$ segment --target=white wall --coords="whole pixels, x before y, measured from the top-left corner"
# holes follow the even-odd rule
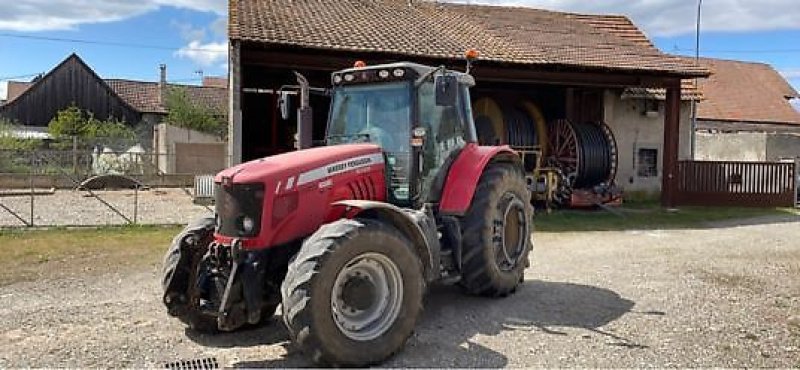
[[[159,170],[164,173],[175,173],[178,156],[182,154],[175,149],[182,144],[197,144],[198,149],[204,148],[208,148],[208,145],[218,145],[223,147],[220,154],[201,158],[189,158],[189,160],[194,160],[199,162],[198,167],[207,167],[210,169],[204,172],[215,172],[224,168],[226,161],[225,154],[225,142],[215,135],[211,135],[163,123],[154,126],[154,136],[153,147],[156,154],[155,158],[156,164]],[[216,153],[217,151],[211,150],[210,152]]]
[[[732,161],[776,161],[786,158],[800,157],[800,135],[789,133],[759,132],[721,132],[715,133],[699,132],[697,136],[698,159],[703,160]]]
[[[729,161],[765,161],[767,150],[767,134],[756,132],[724,133],[709,133],[699,132],[696,134],[697,142],[697,160],[704,160]]]
[[[605,101],[605,121],[610,127],[616,138],[618,150],[618,166],[616,182],[624,191],[661,192],[661,176],[663,172],[664,109],[664,102],[658,102],[658,114],[652,117],[644,115],[645,101],[640,99],[621,99],[621,92],[617,90],[606,90],[604,97]],[[691,159],[691,111],[690,102],[684,101],[681,106],[679,160]],[[637,173],[637,153],[640,148],[654,149],[658,150],[658,176],[652,177],[640,177]]]

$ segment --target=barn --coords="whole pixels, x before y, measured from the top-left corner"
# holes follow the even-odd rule
[[[282,87],[296,84],[295,71],[305,76],[312,86],[327,87],[331,82],[330,72],[350,67],[359,59],[369,64],[403,61],[465,69],[464,50],[477,49],[481,56],[470,71],[478,83],[471,93],[476,126],[482,141],[520,146],[540,145],[544,157],[573,172],[571,180],[587,187],[612,182],[627,192],[660,192],[664,204],[673,204],[678,160],[690,158],[690,100],[703,98],[690,80],[709,76],[709,70],[691,61],[661,53],[629,19],[622,16],[561,13],[527,8],[456,4],[402,0],[344,0],[332,2],[317,0],[233,0],[230,4],[230,116],[229,153],[233,163],[294,150],[295,118],[283,119],[277,107]],[[330,100],[325,95],[312,95],[314,141],[323,141]]]

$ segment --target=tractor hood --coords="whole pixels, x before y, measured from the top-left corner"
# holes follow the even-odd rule
[[[216,196],[217,230],[214,237],[218,243],[228,245],[238,238],[244,248],[253,249],[267,248],[303,238],[314,232],[320,225],[340,217],[341,207],[334,206],[337,201],[355,199],[382,201],[386,198],[385,185],[384,158],[380,147],[373,144],[347,144],[296,151],[244,163],[220,172],[215,179],[219,186]]]
[[[329,165],[359,157],[373,155],[382,153],[380,147],[374,144],[348,144],[341,145],[321,147],[289,152],[259,159],[237,165],[222,171],[216,175],[215,182],[220,183],[228,182],[232,184],[263,183],[268,186],[280,182],[284,184],[289,181],[298,180],[307,180],[323,179],[329,171]],[[305,177],[300,179],[295,177]]]

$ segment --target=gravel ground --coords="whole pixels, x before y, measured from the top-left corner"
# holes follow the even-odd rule
[[[125,225],[127,221],[102,202],[83,191],[58,190],[52,195],[37,195],[34,199],[34,225],[39,226],[62,226]],[[142,224],[185,224],[196,218],[210,212],[205,207],[193,204],[190,196],[181,189],[168,188],[164,189],[154,189],[138,192],[137,223]],[[133,190],[121,190],[117,191],[92,191],[101,199],[117,209],[129,219],[133,221],[137,197]],[[29,222],[31,213],[30,196],[16,196],[14,197],[0,197],[0,202]],[[0,227],[25,225],[5,210],[0,210]]]
[[[527,279],[516,295],[496,300],[464,296],[454,287],[432,287],[421,322],[404,350],[384,365],[396,367],[800,367],[800,218],[719,224],[706,229],[538,234]],[[223,366],[266,367],[310,366],[309,362],[292,348],[282,327],[276,320],[261,328],[228,335],[206,336],[187,331],[176,320],[168,318],[160,303],[156,267],[141,271],[100,276],[20,283],[0,288],[0,367],[158,367],[169,361],[215,356]]]

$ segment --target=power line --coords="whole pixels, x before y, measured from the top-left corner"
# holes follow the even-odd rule
[[[34,77],[43,74],[41,73],[33,73],[29,74],[13,76],[8,76],[0,77],[0,81],[10,80],[26,78],[30,77]]]
[[[0,37],[11,38],[24,39],[42,41],[61,42],[109,46],[129,48],[133,48],[159,50],[176,51],[180,50],[213,53],[227,53],[227,50],[222,50],[206,48],[173,47],[161,45],[153,45],[132,43],[105,41],[70,38],[24,35],[4,33],[0,33]]]
[[[706,53],[729,53],[756,54],[760,53],[767,54],[774,53],[772,54],[789,53],[800,53],[800,49],[759,49],[747,50],[743,49],[737,50],[725,50],[703,49],[699,52]],[[694,52],[697,50],[693,48],[682,48],[677,46],[673,48],[675,51]]]

